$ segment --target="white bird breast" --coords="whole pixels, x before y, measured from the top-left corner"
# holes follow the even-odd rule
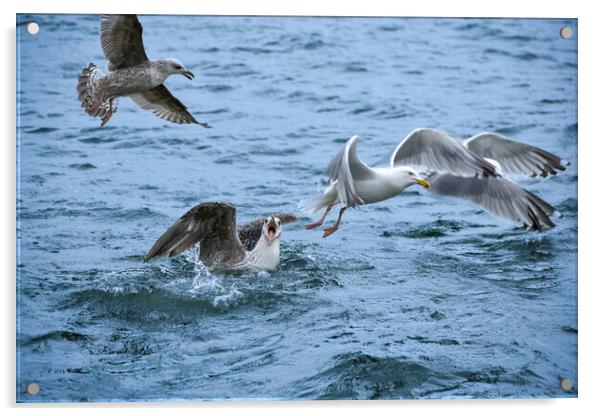
[[[389,168],[384,169],[374,169],[375,175],[371,178],[355,181],[354,180],[354,185],[358,194],[365,204],[377,202],[391,198],[397,195],[410,185],[413,183],[410,181],[405,181],[395,172]]]

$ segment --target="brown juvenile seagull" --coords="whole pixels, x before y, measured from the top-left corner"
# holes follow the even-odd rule
[[[323,216],[317,221],[306,226],[309,230],[320,226],[333,206],[340,203],[342,207],[335,225],[324,230],[324,238],[338,229],[344,211],[348,208],[381,201],[393,197],[410,185],[417,183],[440,195],[463,198],[472,201],[497,216],[514,222],[526,228],[539,231],[556,226],[549,217],[557,212],[550,204],[506,178],[502,174],[539,176],[546,177],[566,169],[566,165],[559,157],[539,148],[512,140],[495,133],[480,133],[461,144],[443,132],[428,128],[421,128],[413,131],[398,145],[389,160],[389,166],[370,168],[358,158],[356,152],[357,136],[352,136],[325,171],[331,182],[318,197],[300,202],[300,208],[312,213],[325,209]]]
[[[208,267],[231,269],[272,270],[276,268],[279,262],[280,248],[280,238],[283,225],[296,221],[296,216],[286,213],[279,213],[252,221],[243,225],[237,230],[236,223],[236,209],[232,204],[217,202],[201,203],[192,208],[170,227],[157,241],[144,258],[145,262],[157,256],[174,256],[199,243],[199,259]]]
[[[188,123],[195,123],[207,128],[211,127],[206,123],[200,123],[188,112],[187,107],[170,93],[163,83],[171,74],[180,74],[192,80],[195,76],[184,67],[181,62],[173,58],[150,61],[145,52],[142,37],[142,27],[136,15],[102,15],[100,26],[102,48],[108,64],[108,73],[99,69],[93,62],[82,70],[77,87],[78,95],[82,108],[92,117],[100,117],[101,126],[105,125],[117,110],[117,96],[128,96],[141,108],[152,111],[159,118],[179,124]]]

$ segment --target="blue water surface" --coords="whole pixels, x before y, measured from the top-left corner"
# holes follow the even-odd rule
[[[196,75],[194,82],[175,75],[165,83],[199,120],[209,122],[214,128],[169,124],[138,108],[127,98],[120,99],[118,112],[103,129],[80,109],[75,88],[80,70],[91,61],[104,66],[97,15],[21,15],[18,19],[18,122],[17,401],[62,401],[268,399],[353,399],[569,397],[577,396],[577,40],[559,37],[561,25],[570,25],[577,33],[576,20],[170,16],[141,16],[147,53],[152,58],[177,57]],[[415,187],[395,198],[347,212],[341,229],[329,239],[302,227],[312,219],[297,211],[297,202],[318,192],[324,167],[351,135],[360,135],[359,156],[369,163],[379,161],[416,127],[435,127],[462,139],[482,131],[495,131],[556,153],[571,163],[566,173],[543,180],[525,178],[519,183],[554,205],[562,214],[555,229],[541,233],[527,232],[495,218],[468,202],[439,198]],[[203,201],[235,202],[240,223],[278,210],[299,214],[302,220],[283,229],[281,265],[273,272],[238,276],[211,274],[195,260],[195,252],[143,264],[142,257],[162,232],[189,208]],[[38,36],[28,35],[23,24],[34,19],[41,26]],[[41,386],[39,395],[26,395],[26,384],[34,382]],[[574,387],[566,393],[559,386],[561,378],[571,378]]]

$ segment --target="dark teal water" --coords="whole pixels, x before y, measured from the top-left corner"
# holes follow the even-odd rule
[[[576,39],[562,40],[558,30],[565,23],[577,30],[574,20],[226,17],[141,17],[149,57],[178,57],[197,78],[171,77],[166,83],[199,120],[209,122],[214,129],[167,124],[122,98],[119,111],[104,129],[80,110],[75,91],[78,73],[88,62],[102,63],[97,16],[46,15],[20,17],[20,23],[36,20],[42,28],[33,38],[18,24],[18,226],[17,401],[189,400],[214,399],[483,398],[577,396],[577,208]],[[311,218],[284,228],[282,262],[275,272],[237,276],[212,275],[196,262],[193,253],[143,264],[142,257],[165,228],[190,207],[202,201],[229,201],[238,205],[240,222],[276,211],[296,211],[297,202],[317,192],[322,170],[350,135],[360,134],[359,156],[370,163],[384,158],[411,129],[427,126],[442,129],[461,139],[485,130],[496,131],[558,154],[572,164],[564,174],[541,181],[529,179],[520,182],[558,208],[564,216],[553,230],[538,234],[521,231],[464,202],[437,198],[417,188],[388,201],[347,212],[343,228],[327,240],[301,226]],[[40,395],[29,396],[23,392],[30,381],[40,384]],[[575,387],[568,393],[559,389],[560,378],[571,378]]]

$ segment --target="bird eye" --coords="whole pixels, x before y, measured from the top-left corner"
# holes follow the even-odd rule
[[[182,67],[182,66],[178,64],[174,64],[174,68],[178,70],[183,68]]]

